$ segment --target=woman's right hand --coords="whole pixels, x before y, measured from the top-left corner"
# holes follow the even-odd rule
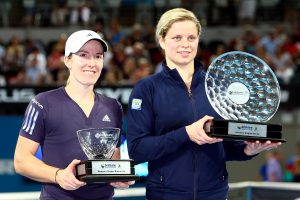
[[[210,116],[204,116],[204,117],[197,121],[192,124],[185,127],[189,137],[191,141],[192,141],[200,145],[207,144],[205,143],[212,144],[217,142],[221,142],[224,140],[220,138],[214,138],[210,137],[205,133],[204,126],[205,123],[210,121],[214,118]]]
[[[75,159],[64,169],[59,170],[55,175],[56,177],[56,183],[60,185],[63,189],[70,190],[75,190],[87,184],[84,182],[79,181],[75,176],[74,173],[75,166],[80,163],[80,160]]]

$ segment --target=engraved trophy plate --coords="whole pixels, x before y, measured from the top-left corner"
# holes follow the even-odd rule
[[[251,54],[239,51],[232,51],[219,56],[212,62],[207,71],[205,78],[205,86],[206,94],[210,103],[214,109],[224,120],[213,120],[213,123],[206,124],[205,128],[208,134],[214,137],[220,137],[247,140],[267,140],[285,142],[281,137],[281,133],[282,129],[281,125],[265,123],[276,113],[280,103],[280,87],[275,75],[268,65],[261,59]]]
[[[135,175],[134,163],[132,159],[112,160],[110,159],[112,156],[119,140],[120,129],[116,128],[93,128],[89,129],[85,129],[77,131],[78,140],[84,152],[89,160],[83,161],[76,166],[75,170],[75,174],[78,179],[88,183],[103,182],[130,181],[133,180],[137,180],[140,178]]]

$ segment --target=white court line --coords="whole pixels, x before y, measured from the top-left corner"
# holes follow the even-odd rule
[[[0,193],[0,200],[38,200],[40,195],[40,192],[13,192],[9,193]],[[128,197],[145,196],[145,192],[146,192],[145,188],[128,188],[126,189],[115,189],[115,193],[114,197]]]

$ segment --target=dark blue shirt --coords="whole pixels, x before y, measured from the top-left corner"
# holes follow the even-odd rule
[[[88,118],[79,105],[68,96],[63,86],[62,87],[54,90],[38,94],[30,103],[27,108],[20,134],[21,135],[40,144],[42,148],[42,160],[48,165],[60,168],[64,168],[71,163],[73,159],[88,160],[79,144],[77,136],[77,131],[82,129],[93,128],[115,127],[121,129],[122,123],[122,110],[120,104],[115,100],[96,93],[95,98],[95,103]],[[62,189],[59,185],[50,183],[43,183],[42,193],[46,196],[50,196],[54,199],[62,199],[66,200],[73,199],[98,199],[104,200],[111,199],[113,195],[113,188],[108,184],[90,184],[73,191],[69,191]]]
[[[206,115],[214,116],[216,119],[221,117],[214,111],[207,98],[204,85],[205,73],[200,63],[195,61],[195,70],[193,76],[191,87],[191,94],[189,94],[187,87],[176,69],[169,69],[164,62],[162,72],[146,78],[138,83],[134,88],[130,97],[128,113],[128,130],[127,134],[129,155],[133,159],[138,163],[144,162],[148,161],[149,174],[147,178],[146,189],[147,199],[152,200],[160,199],[161,200],[187,200],[191,199],[196,200],[225,200],[228,192],[228,183],[226,165],[226,160],[246,160],[251,158],[244,154],[244,142],[229,141],[212,144],[198,145],[190,140],[184,127],[198,120]]]

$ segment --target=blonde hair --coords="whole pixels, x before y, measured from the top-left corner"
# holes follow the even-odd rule
[[[198,33],[199,38],[201,34],[201,25],[199,21],[193,12],[190,11],[183,8],[174,8],[176,9],[172,9],[164,13],[160,18],[156,27],[156,31],[155,36],[156,42],[158,43],[160,37],[165,38],[166,35],[171,26],[176,22],[188,20],[194,22],[196,25]]]

